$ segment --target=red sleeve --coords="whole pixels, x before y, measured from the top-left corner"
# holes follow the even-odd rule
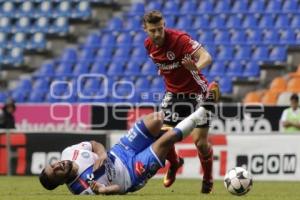
[[[182,35],[179,39],[179,41],[178,41],[181,47],[182,45],[182,54],[189,54],[191,55],[199,49],[200,49],[202,45],[198,42],[194,40],[188,35]]]
[[[148,38],[146,38],[144,42],[145,49],[149,52],[150,46],[150,42]]]

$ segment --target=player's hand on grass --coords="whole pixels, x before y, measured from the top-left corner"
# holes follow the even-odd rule
[[[190,55],[186,55],[182,60],[182,65],[187,69],[191,71],[198,71],[197,66],[196,68],[195,62]]]
[[[104,185],[99,183],[95,181],[92,181],[90,185],[91,190],[96,194],[103,194],[104,190],[102,190],[106,187]]]

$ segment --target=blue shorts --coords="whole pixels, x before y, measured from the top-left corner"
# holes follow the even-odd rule
[[[132,182],[132,186],[128,191],[135,191],[143,187],[146,183],[148,179],[155,175],[159,168],[164,167],[164,161],[160,160],[154,152],[151,145],[156,139],[150,134],[143,121],[138,121],[134,126],[134,127],[130,129],[126,135],[121,138],[119,143],[113,146],[111,150],[119,157],[128,169]]]

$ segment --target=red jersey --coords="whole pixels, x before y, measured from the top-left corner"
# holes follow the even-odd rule
[[[202,74],[198,71],[191,71],[185,68],[181,63],[182,59],[187,55],[192,55],[202,46],[198,42],[192,39],[187,33],[172,29],[165,29],[165,40],[163,46],[159,47],[155,44],[152,41],[149,37],[145,39],[144,45],[147,50],[149,55],[160,70],[160,74],[164,77],[165,86],[167,91],[174,93],[201,93],[206,94],[207,90],[207,81]]]

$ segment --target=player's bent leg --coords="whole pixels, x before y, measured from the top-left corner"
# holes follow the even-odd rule
[[[167,155],[166,159],[170,164],[169,168],[168,168],[163,180],[163,184],[165,187],[169,187],[175,182],[176,178],[176,174],[179,169],[180,169],[184,162],[183,158],[181,158],[177,155],[174,144],[172,146]],[[164,125],[161,130],[162,132],[166,132],[169,130],[173,129],[173,127],[166,125]]]
[[[211,145],[208,141],[208,129],[209,128],[206,127],[202,128],[198,128],[194,129],[193,134],[192,132],[193,139],[198,151],[198,155],[200,160],[203,171],[203,177],[201,193],[211,193],[213,188],[213,179],[212,175],[213,163],[213,150]]]

